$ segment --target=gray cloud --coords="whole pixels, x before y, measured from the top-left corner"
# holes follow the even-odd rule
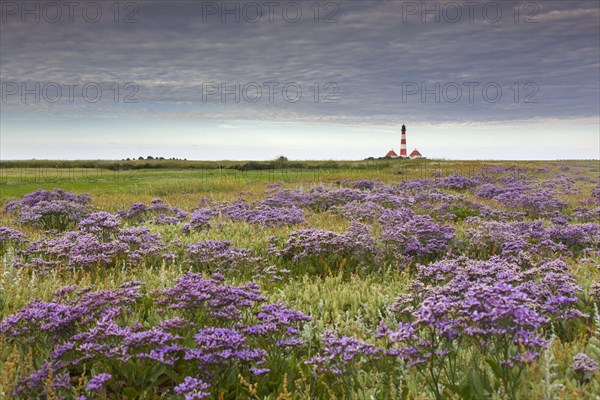
[[[0,29],[0,79],[4,82],[102,83],[104,96],[99,103],[87,103],[78,95],[75,102],[24,104],[15,95],[2,105],[4,111],[118,118],[126,115],[130,118],[291,121],[386,125],[406,121],[437,123],[496,123],[554,118],[589,118],[599,115],[599,4],[595,1],[545,1],[538,1],[537,23],[514,23],[513,2],[499,2],[503,12],[501,20],[493,23],[479,16],[469,23],[465,14],[459,23],[429,21],[422,24],[419,15],[411,15],[403,23],[402,1],[338,1],[337,23],[314,23],[311,2],[298,2],[304,14],[298,23],[287,22],[277,13],[272,24],[262,19],[259,23],[220,21],[218,16],[210,16],[203,22],[202,1],[138,1],[137,24],[114,23],[106,2],[103,17],[96,25],[76,17],[73,23],[22,22],[18,16],[7,15]],[[303,88],[302,99],[296,103],[286,102],[279,93],[272,104],[266,100],[267,94],[257,103],[234,102],[230,94],[224,104],[217,95],[203,101],[201,93],[203,82],[224,82],[229,85],[270,81],[284,83],[295,82]],[[455,82],[463,89],[462,99],[455,104],[442,99],[438,104],[430,94],[423,103],[420,93],[403,99],[402,91],[413,82],[432,88]],[[109,94],[111,85],[135,82],[139,87],[138,104],[115,104]],[[329,91],[323,87],[331,81],[336,85],[339,104],[315,103],[311,85],[318,83],[322,100]],[[488,83],[497,83],[502,89],[502,97],[496,104],[485,100],[480,89]],[[469,102],[466,82],[478,82],[473,103]],[[514,102],[514,82],[519,83],[519,100]],[[320,2],[320,19],[326,14],[325,2]],[[540,103],[524,103],[527,94]],[[448,86],[448,97],[454,97],[453,87]],[[520,10],[520,19],[526,16],[525,10]]]

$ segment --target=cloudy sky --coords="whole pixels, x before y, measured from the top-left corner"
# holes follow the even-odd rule
[[[407,124],[409,151],[415,148],[431,158],[502,159],[533,159],[600,158],[600,6],[598,1],[486,1],[312,1],[207,1],[193,0],[95,1],[0,1],[0,76],[2,93],[0,120],[0,159],[116,159],[151,155],[195,159],[270,159],[282,154],[292,159],[358,159],[381,156],[393,147],[398,152],[400,125]]]

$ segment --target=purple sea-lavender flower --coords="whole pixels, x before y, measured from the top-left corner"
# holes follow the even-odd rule
[[[96,375],[90,379],[86,388],[86,391],[90,392],[97,391],[101,390],[105,385],[112,377],[112,375],[108,373],[103,373]]]
[[[573,358],[573,362],[571,368],[575,373],[587,380],[590,380],[595,373],[598,372],[598,363],[590,358],[587,354],[583,353],[579,353]]]
[[[195,377],[187,376],[182,383],[181,383],[174,388],[175,393],[184,396],[185,400],[196,400],[205,398],[211,395],[209,391],[210,385]]]

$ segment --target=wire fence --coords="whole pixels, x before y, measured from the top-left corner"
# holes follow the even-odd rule
[[[187,178],[196,179],[202,181],[274,182],[283,181],[308,181],[319,182],[338,179],[366,179],[399,180],[433,178],[458,174],[469,177],[477,175],[493,174],[492,167],[497,164],[482,161],[464,162],[423,162],[413,163],[409,162],[401,162],[394,166],[379,167],[355,167],[290,169],[286,168],[276,169],[243,170],[227,168],[168,170],[146,169],[120,169],[65,167],[61,168],[21,166],[15,163],[8,165],[0,165],[0,185],[32,183],[91,182],[107,181],[124,182],[136,182],[147,178],[147,173],[160,174],[160,172],[171,173],[178,171]],[[511,167],[515,174],[528,169],[527,164],[515,163],[509,164],[503,163],[507,167]]]

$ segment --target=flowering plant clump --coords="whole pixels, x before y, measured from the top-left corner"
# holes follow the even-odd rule
[[[386,244],[392,254],[399,254],[411,256],[419,258],[428,257],[434,257],[445,253],[449,249],[450,242],[455,236],[454,228],[448,225],[442,225],[434,222],[430,216],[405,213],[400,214],[396,211],[394,215],[385,214],[379,219],[383,226],[381,237],[382,242]]]
[[[160,377],[160,393],[172,392],[191,398],[209,397],[212,386],[223,382],[222,374],[234,368],[252,375],[268,373],[268,369],[261,367],[265,362],[290,348],[304,345],[299,336],[301,325],[312,318],[288,308],[282,302],[263,305],[262,309],[255,311],[255,305],[266,300],[256,284],[250,283],[240,286],[227,286],[220,275],[208,280],[196,274],[185,274],[173,288],[159,291],[155,312],[182,311],[182,316],[161,321],[157,326],[147,326],[135,321],[134,305],[142,299],[142,282],[128,282],[113,290],[92,291],[68,287],[54,294],[56,298],[50,302],[34,301],[18,312],[0,322],[0,335],[9,342],[25,343],[29,346],[50,345],[52,349],[42,366],[30,375],[21,377],[13,393],[19,398],[36,398],[47,394],[48,382],[52,380],[51,389],[60,396],[68,396],[76,391],[73,378],[88,377],[86,392],[97,392],[107,387],[115,394],[142,390]],[[153,378],[139,370],[141,366],[158,374]],[[92,374],[93,367],[100,364],[105,372]],[[129,374],[137,372],[140,381],[130,381]],[[133,386],[125,387],[123,381]]]
[[[20,223],[28,224],[47,229],[65,230],[85,217],[91,212],[89,205],[91,201],[91,197],[86,194],[77,195],[60,189],[54,189],[53,191],[43,190],[37,190],[26,195],[19,201],[14,201],[9,203],[4,207],[4,211],[18,215]]]
[[[16,314],[9,316],[0,322],[0,333],[5,335],[7,339],[22,341],[26,343],[38,343],[42,342],[59,343],[66,337],[96,324],[102,317],[114,314],[117,315],[122,311],[131,307],[140,296],[139,291],[141,282],[131,282],[113,290],[92,291],[91,287],[78,290],[75,286],[66,287],[55,293],[56,299],[49,302],[34,300]]]
[[[271,192],[263,202],[263,204],[278,208],[295,207],[303,209],[308,208],[312,208],[316,206],[317,200],[312,196],[301,190],[293,189],[286,189],[278,187]]]
[[[439,187],[447,189],[462,190],[472,188],[477,186],[481,183],[476,180],[457,174],[454,174],[443,178],[439,178],[434,180],[434,184]]]
[[[600,204],[600,184],[599,182],[593,190],[592,189],[591,197],[596,203]]]
[[[579,222],[583,223],[588,222],[593,222],[600,221],[600,207],[589,208],[584,205],[580,205],[574,209],[572,214],[573,218]]]
[[[117,217],[97,213],[84,220],[78,231],[67,232],[62,236],[41,239],[30,244],[28,248],[21,252],[21,259],[18,264],[24,267],[30,267],[42,271],[52,269],[68,267],[87,268],[95,266],[107,266],[114,265],[120,261],[125,261],[131,265],[138,265],[144,261],[159,258],[164,247],[159,234],[153,234],[146,228],[119,228],[119,222]]]
[[[492,222],[482,221],[477,218],[468,218],[466,226],[467,239],[461,242],[459,247],[467,254],[479,258],[486,258],[493,255],[499,255],[509,260],[517,260],[523,257],[553,258],[558,254],[571,254],[579,252],[590,246],[598,246],[599,242],[600,225],[591,223],[579,224],[560,223],[547,227],[541,221],[525,222]]]
[[[556,243],[561,243],[574,250],[581,250],[589,246],[598,247],[600,244],[600,224],[594,223],[586,223],[582,224],[565,224],[555,225],[548,228],[548,238]]]
[[[332,189],[321,186],[317,186],[311,188],[307,193],[299,190],[282,189],[267,197],[261,204],[279,208],[294,207],[305,209],[309,209],[318,212],[326,211],[333,206],[345,204],[349,202],[358,200],[360,201],[364,200],[370,195],[369,191],[348,188]]]
[[[300,332],[297,325],[302,321],[306,322],[311,321],[311,317],[305,315],[298,311],[289,309],[281,301],[273,304],[264,305],[261,310],[257,315],[258,323],[244,329],[245,334],[266,337],[278,347],[295,347],[303,344],[303,341],[298,336]]]
[[[249,267],[262,262],[261,258],[252,256],[252,251],[249,249],[242,249],[233,247],[230,241],[206,240],[188,245],[186,250],[188,259],[194,265],[204,266],[213,272],[231,272],[235,271],[239,272],[243,272],[244,267]]]
[[[113,375],[106,373],[102,373],[95,376],[91,379],[90,380],[85,390],[88,392],[94,392],[98,391],[103,388],[107,381],[111,379]]]
[[[579,353],[573,358],[573,362],[571,366],[572,371],[582,380],[588,380],[592,379],[592,376],[598,372],[598,363],[590,358],[589,356],[584,353]]]
[[[0,226],[0,255],[3,255],[10,246],[17,248],[24,244],[28,242],[27,236],[21,232],[17,230],[8,227]]]
[[[184,396],[185,400],[191,400],[202,399],[210,396],[210,392],[206,390],[210,389],[210,385],[197,378],[188,376],[181,384],[177,385],[174,389],[175,393]]]
[[[592,301],[599,303],[600,303],[600,280],[598,280],[591,284],[589,292],[590,298],[591,296]]]
[[[381,349],[371,344],[352,337],[344,336],[340,337],[332,331],[327,331],[320,336],[323,343],[323,348],[320,354],[306,361],[305,364],[315,365],[320,373],[328,372],[337,375],[341,375],[347,372],[347,367],[352,363],[360,363],[371,359],[378,356],[382,353]]]
[[[136,265],[148,258],[155,257],[159,257],[163,248],[162,240],[160,234],[153,234],[146,228],[138,228],[133,227],[120,230],[116,239],[118,243],[122,243],[127,246],[125,253],[127,259],[131,264]]]
[[[132,204],[128,211],[122,210],[118,211],[117,215],[122,218],[129,221],[139,223],[150,223],[158,225],[163,225],[176,224],[184,221],[189,217],[189,213],[177,207],[172,207],[167,204],[160,198],[151,199],[151,204],[149,205],[140,202]]]
[[[164,308],[172,310],[181,310],[191,313],[200,312],[207,317],[228,320],[233,320],[242,315],[242,310],[253,306],[255,302],[263,302],[267,298],[261,295],[259,286],[252,282],[239,286],[223,286],[224,278],[221,274],[214,274],[211,279],[206,279],[200,274],[189,273],[182,276],[174,286],[169,289],[158,292],[157,304]]]
[[[59,189],[55,189],[52,191],[40,189],[24,195],[20,201],[13,201],[8,203],[5,207],[4,211],[9,212],[19,207],[32,207],[45,202],[60,201],[66,201],[81,204],[86,204],[92,201],[90,195],[84,194],[76,195],[70,192]]]
[[[477,195],[482,198],[491,199],[503,193],[503,192],[502,188],[493,184],[489,183],[485,183],[481,185],[481,187],[476,191],[476,195]]]
[[[100,212],[93,213],[79,222],[78,227],[81,232],[89,233],[107,240],[114,236],[122,225],[122,221],[118,216],[102,211]]]
[[[477,194],[482,197],[496,200],[511,208],[523,210],[529,216],[534,218],[541,217],[551,217],[560,216],[561,212],[567,205],[564,201],[555,196],[562,192],[553,187],[549,188],[539,184],[530,184],[521,180],[517,180],[505,186],[485,184],[477,191]]]
[[[535,360],[547,346],[549,328],[554,320],[566,320],[585,317],[577,308],[579,288],[570,274],[568,265],[558,259],[532,268],[525,268],[496,256],[484,262],[464,258],[444,260],[420,266],[408,293],[400,295],[390,309],[400,321],[394,328],[382,322],[375,337],[379,342],[369,344],[354,338],[338,337],[332,333],[324,334],[322,350],[306,363],[318,365],[320,371],[341,374],[346,372],[347,364],[371,363],[384,356],[403,360],[409,368],[413,368],[426,378],[430,389],[436,398],[443,398],[440,387],[445,386],[451,391],[460,391],[461,374],[457,367],[458,348],[471,348],[471,354],[486,361],[497,383],[485,389],[493,391],[503,386],[513,398],[522,370]],[[489,374],[484,370],[481,375]]]
[[[368,190],[372,190],[375,186],[375,182],[374,182],[370,180],[364,179],[362,180],[358,180],[353,183],[353,187],[357,189]]]
[[[371,230],[369,226],[353,222],[346,232],[342,233],[313,229],[303,229],[292,232],[282,247],[278,248],[274,239],[270,246],[270,252],[294,263],[298,263],[304,260],[316,261],[326,259],[331,262],[340,261],[344,263],[350,261],[354,264],[366,263],[379,256],[380,252],[377,246],[375,238],[371,234]]]
[[[109,233],[112,233],[116,231],[116,229],[120,227],[122,223],[120,218],[116,215],[112,214],[102,211],[91,214],[84,219],[79,222],[78,226],[80,230],[91,233],[95,233],[100,232],[105,230]]]
[[[361,222],[366,223],[376,221],[384,211],[384,207],[373,201],[367,201],[363,202],[357,201],[353,201],[341,206],[334,206],[328,210],[329,212],[340,215],[352,221]]]
[[[364,200],[365,203],[370,202],[375,203],[383,207],[392,209],[410,207],[415,206],[415,198],[410,190],[404,189],[399,189],[399,187],[391,186],[382,186],[368,193]],[[355,200],[354,202],[363,200]]]
[[[208,208],[200,208],[192,212],[190,222],[182,227],[184,233],[199,232],[210,229],[211,225],[210,220],[215,216],[213,211]]]
[[[305,212],[295,206],[273,206],[264,202],[259,202],[252,205],[242,199],[240,199],[225,205],[220,208],[220,212],[226,217],[236,222],[244,221],[250,224],[261,225],[267,227],[272,227],[304,224],[306,222],[303,217]]]
[[[567,265],[559,260],[531,268],[523,268],[494,256],[488,261],[476,261],[463,258],[456,260],[442,260],[420,268],[412,287],[414,295],[400,297],[393,307],[407,322],[401,323],[398,331],[386,329],[383,333],[389,340],[389,344],[402,343],[401,347],[393,346],[390,354],[402,356],[412,367],[434,362],[442,369],[448,368],[450,375],[445,377],[451,381],[456,371],[452,371],[456,345],[460,343],[472,346],[488,360],[497,377],[509,391],[515,391],[520,375],[518,371],[537,358],[549,341],[543,336],[549,324],[555,319],[563,320],[584,317],[576,307],[578,300],[577,295],[581,290],[575,283]],[[432,384],[438,382],[439,376],[434,378]]]

